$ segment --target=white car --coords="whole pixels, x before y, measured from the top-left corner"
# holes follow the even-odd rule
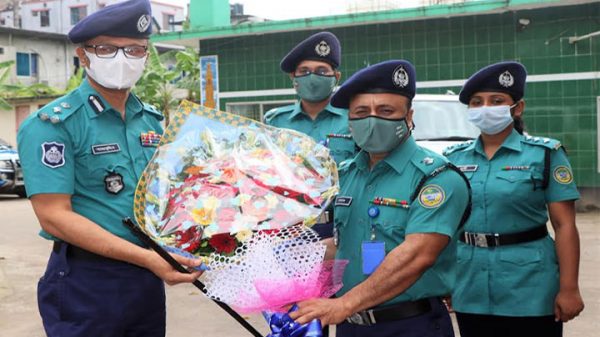
[[[419,145],[441,154],[444,149],[451,145],[474,139],[479,136],[480,131],[467,120],[467,106],[458,101],[458,95],[434,95],[422,94],[414,96],[412,108],[414,109],[413,120],[415,127],[413,131],[413,136]]]
[[[21,197],[26,197],[22,171],[18,154],[8,143],[0,139],[0,194],[16,194]]]

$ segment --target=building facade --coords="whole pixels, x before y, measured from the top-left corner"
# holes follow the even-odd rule
[[[45,84],[59,90],[64,90],[78,63],[73,46],[63,34],[48,33],[0,27],[0,62],[14,61],[14,65],[10,70],[10,74],[4,84],[18,84],[28,85],[40,83]],[[28,115],[53,99],[53,97],[33,97],[8,100],[14,108],[6,111],[0,110],[0,137],[14,146],[16,142],[16,132],[21,123]]]
[[[318,18],[259,23],[226,27],[211,27],[175,34],[155,35],[154,40],[198,46],[201,55],[218,55],[219,107],[224,110],[232,111],[259,119],[270,107],[283,105],[295,100],[290,78],[279,70],[279,61],[297,43],[316,31],[327,30],[337,35],[342,43],[342,80],[363,67],[388,59],[408,59],[416,65],[418,79],[417,93],[458,93],[465,80],[478,69],[488,64],[504,60],[518,60],[527,67],[529,74],[525,98],[527,105],[524,118],[529,134],[560,139],[565,146],[575,172],[575,177],[584,194],[591,193],[595,204],[599,206],[600,168],[599,164],[600,138],[598,132],[600,109],[600,36],[593,35],[600,30],[600,3],[596,1],[484,1]]]
[[[0,11],[0,26],[53,33],[66,34],[71,30],[74,25],[86,16],[104,7],[124,0],[23,0],[16,11],[11,7],[6,7],[4,11]],[[178,31],[182,29],[181,23],[185,18],[184,7],[160,1],[151,1],[152,13],[157,25],[161,31]]]

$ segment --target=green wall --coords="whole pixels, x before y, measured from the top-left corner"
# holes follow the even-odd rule
[[[517,60],[525,64],[530,75],[573,73],[600,71],[600,36],[569,45],[568,37],[583,35],[600,30],[600,3],[587,4],[530,10],[510,11],[505,13],[354,26],[330,29],[342,42],[342,64],[340,68],[344,78],[367,65],[394,58],[405,58],[416,65],[418,81],[464,80],[481,67],[502,60]],[[600,79],[557,81],[546,81],[542,78],[527,84],[525,121],[530,134],[560,139],[567,149],[579,186],[600,186],[597,151],[597,98],[600,94]],[[279,70],[279,61],[294,45],[316,31],[297,31],[205,40],[200,41],[200,55],[219,55],[220,92],[292,88],[289,78]],[[460,87],[418,89],[418,93],[444,93],[449,90],[459,93]],[[267,97],[233,98],[229,101],[267,101]],[[531,23],[522,29],[518,19],[529,19]],[[228,100],[221,99],[221,108],[224,109]],[[268,97],[286,100],[291,96]]]

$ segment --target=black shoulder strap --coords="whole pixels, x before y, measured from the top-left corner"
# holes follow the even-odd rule
[[[544,190],[548,187],[550,175],[551,157],[551,149],[546,147],[545,149],[544,160],[543,180],[542,185],[542,189]]]
[[[462,228],[470,216],[472,207],[472,195],[470,183],[468,179],[462,171],[457,167],[449,162],[439,167],[433,171],[429,174],[424,176],[418,183],[416,188],[411,196],[410,200],[411,204],[416,198],[427,181],[428,180],[438,175],[442,172],[448,169],[455,171],[465,182],[467,186],[468,192],[468,202],[459,224],[458,229]]]

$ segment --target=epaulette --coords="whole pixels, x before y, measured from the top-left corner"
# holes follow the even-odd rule
[[[447,156],[457,151],[463,150],[464,149],[471,145],[473,142],[473,140],[470,140],[465,142],[452,145],[444,149],[442,153],[445,156]]]
[[[533,145],[541,146],[552,149],[553,150],[557,150],[562,147],[562,146],[561,142],[555,139],[553,139],[545,137],[537,137],[529,135],[524,135],[521,140],[525,143]]]
[[[264,118],[264,122],[268,124],[270,123],[272,119],[286,112],[290,112],[294,110],[295,109],[295,105],[290,105],[286,106],[274,108],[265,113]]]
[[[421,150],[416,152],[411,158],[411,162],[421,171],[427,176],[440,167],[444,166],[448,161],[447,159],[433,152],[423,148]]]
[[[152,115],[158,120],[161,121],[164,119],[164,115],[159,111],[157,110],[155,106],[145,103],[143,103],[143,109],[147,112],[148,112]]]
[[[80,109],[83,104],[79,94],[76,90],[49,103],[40,109],[37,113],[37,115],[40,120],[55,124],[61,123],[71,116]]]

